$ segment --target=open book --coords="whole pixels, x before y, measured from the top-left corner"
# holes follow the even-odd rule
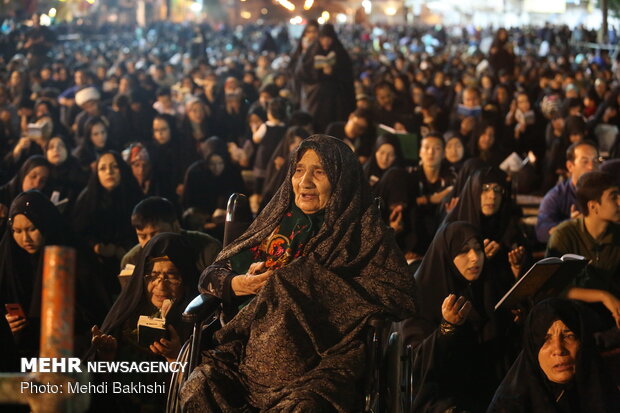
[[[507,173],[513,172],[514,173],[519,172],[526,164],[530,163],[534,164],[536,162],[536,158],[534,154],[530,151],[525,159],[522,159],[516,152],[512,152],[499,166],[500,169]]]
[[[534,303],[538,302],[546,298],[558,295],[561,292],[585,269],[587,262],[584,257],[574,254],[565,254],[561,258],[555,257],[551,257],[545,258],[535,263],[513,286],[499,301],[495,306],[495,310],[501,308],[512,309],[517,307],[523,300],[529,300]]]
[[[419,138],[417,134],[408,132],[397,131],[393,128],[383,124],[379,124],[377,128],[377,135],[380,135],[386,133],[392,134],[396,136],[400,142],[403,155],[405,159],[410,160],[417,160],[419,152],[418,143]]]
[[[315,69],[322,69],[327,66],[334,66],[336,63],[336,55],[334,51],[332,51],[326,55],[315,55],[314,58],[314,65]]]
[[[138,333],[138,342],[145,347],[149,347],[154,342],[158,341],[163,338],[169,339],[169,333],[166,327],[166,316],[172,305],[172,300],[166,299],[164,302],[161,309],[161,318],[142,315],[139,317],[137,325]]]

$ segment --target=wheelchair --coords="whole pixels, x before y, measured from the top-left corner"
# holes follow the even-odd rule
[[[372,317],[366,325],[366,339],[367,374],[360,386],[363,392],[362,413],[407,413],[407,389],[410,367],[407,351],[403,351],[402,335],[400,331],[400,323],[394,323],[391,319],[383,317]],[[183,372],[174,373],[170,383],[165,413],[178,413],[182,411],[180,404],[180,390],[193,370],[201,363],[201,350],[209,347],[212,334],[223,325],[225,320],[222,305],[219,299],[208,294],[201,294],[191,301],[182,315],[183,321],[193,325],[191,336],[181,348],[177,361],[189,363]],[[225,246],[242,234],[252,221],[248,199],[244,195],[235,193],[230,196],[227,207],[223,246]]]

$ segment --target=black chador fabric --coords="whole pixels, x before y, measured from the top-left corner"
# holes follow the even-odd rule
[[[302,82],[301,109],[313,115],[314,121],[314,131],[324,132],[330,123],[336,121],[344,121],[355,108],[355,97],[353,83],[353,75],[352,62],[348,53],[338,38],[332,25],[327,24],[322,27],[319,36],[332,37],[332,44],[329,50],[324,50],[317,39],[302,56],[296,71],[296,77]],[[315,69],[315,56],[327,56],[330,52],[334,52],[336,61],[332,73],[328,75],[321,69]]]
[[[19,195],[12,204],[8,217],[12,219],[19,214],[26,216],[41,233],[44,239],[44,245],[34,254],[30,254],[17,245],[10,230],[6,231],[0,243],[0,300],[1,304],[20,303],[29,321],[29,328],[17,334],[19,348],[27,353],[35,351],[38,346],[39,322],[40,318],[43,260],[45,245],[60,245],[76,247],[68,235],[67,226],[56,208],[40,191],[28,191]],[[92,323],[100,322],[109,307],[107,296],[101,291],[101,284],[96,272],[86,264],[87,258],[79,249],[76,253],[76,299],[75,330],[76,336],[85,333]],[[82,346],[78,351],[85,351]]]
[[[500,385],[488,410],[489,413],[514,413],[539,412],[562,413],[606,413],[617,412],[620,405],[620,394],[612,379],[606,370],[594,343],[592,326],[595,318],[586,307],[575,301],[553,298],[540,303],[531,310],[526,323],[523,341],[523,350]],[[579,339],[580,345],[574,379],[565,385],[551,382],[539,366],[538,353],[543,345],[549,328],[556,320],[561,320]]]
[[[50,165],[49,188],[49,193],[58,192],[60,201],[67,199],[67,205],[63,207],[63,211],[70,211],[73,205],[80,193],[86,185],[88,181],[88,174],[84,172],[77,159],[72,154],[68,153],[66,160],[60,164],[56,165]],[[64,141],[66,148],[69,148],[68,143]]]
[[[229,264],[229,259],[242,251],[260,244],[271,235],[293,206],[293,191],[291,180],[297,162],[306,150],[314,150],[321,160],[332,187],[331,197],[324,210],[324,221],[317,233],[302,247],[300,256],[274,272],[255,298],[215,335],[216,348],[206,353],[201,366],[195,370],[182,390],[182,401],[185,411],[212,411],[239,412],[254,408],[266,411],[352,411],[361,404],[361,395],[357,393],[357,386],[364,372],[365,359],[362,328],[372,314],[391,314],[399,318],[410,316],[414,311],[414,285],[403,256],[396,246],[393,234],[382,222],[356,156],[342,141],[323,135],[314,135],[303,142],[292,158],[285,181],[271,201],[243,235],[221,252],[213,266],[206,269],[201,278],[201,288],[206,289],[211,269],[218,271]]]
[[[510,330],[510,314],[494,311],[494,306],[508,288],[498,283],[484,266],[480,278],[471,282],[464,278],[454,264],[453,259],[461,253],[469,240],[475,239],[482,245],[478,230],[470,224],[456,221],[441,227],[430,246],[415,276],[417,290],[416,301],[419,310],[416,317],[405,321],[404,330],[406,343],[414,345],[413,368],[413,387],[416,391],[413,412],[443,412],[452,407],[473,412],[480,412],[485,410],[496,387],[512,361],[509,348],[512,342]],[[465,323],[450,334],[444,334],[441,328],[442,316],[441,310],[444,299],[451,294],[464,297],[472,303],[472,309]]]
[[[37,167],[42,166],[50,168],[49,162],[41,155],[34,155],[29,157],[20,168],[17,174],[8,182],[4,185],[0,187],[0,204],[4,204],[8,208],[9,208],[14,199],[21,193],[24,179],[30,171]]]

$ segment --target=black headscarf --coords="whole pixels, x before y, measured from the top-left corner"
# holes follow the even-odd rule
[[[486,167],[474,172],[465,183],[460,193],[458,203],[450,213],[445,217],[445,222],[463,221],[468,222],[474,226],[480,231],[483,238],[491,238],[503,243],[510,248],[512,240],[505,240],[504,236],[507,232],[509,224],[511,223],[513,214],[519,215],[515,209],[511,200],[505,173],[497,168],[490,167]],[[497,213],[489,217],[483,215],[480,202],[481,201],[482,185],[492,183],[496,183],[504,190],[501,201],[500,208]]]
[[[130,249],[135,243],[135,232],[131,225],[130,219],[133,208],[143,197],[143,193],[130,169],[117,152],[113,151],[107,151],[102,153],[97,162],[98,166],[102,156],[110,154],[114,157],[119,167],[121,176],[119,185],[111,191],[108,191],[100,184],[97,169],[91,174],[88,184],[78,197],[74,209],[73,226],[75,233],[89,240],[94,241],[93,245],[99,242],[108,243],[114,243]]]
[[[51,164],[41,155],[33,155],[26,160],[20,168],[17,174],[6,184],[0,188],[0,202],[8,207],[9,207],[18,194],[22,193],[22,188],[24,179],[32,169],[43,166],[51,170]],[[43,188],[44,192],[47,188]]]
[[[0,243],[0,295],[2,303],[20,303],[27,317],[39,318],[41,290],[43,250],[46,245],[65,245],[65,239],[63,232],[67,229],[62,226],[63,220],[55,206],[39,191],[31,190],[18,195],[11,205],[9,212],[9,229],[15,216],[19,214],[25,215],[41,233],[44,239],[44,245],[34,254],[30,254],[16,244],[11,229],[6,231]]]
[[[174,325],[181,336],[180,325],[180,316],[189,302],[198,295],[198,272],[195,264],[198,253],[183,236],[173,233],[161,233],[152,238],[141,251],[138,263],[128,284],[114,304],[102,324],[102,331],[106,333],[116,335],[125,322],[133,318],[137,319],[140,314],[137,313],[147,299],[144,277],[151,268],[150,263],[151,259],[166,256],[179,269],[183,282],[184,293],[181,299],[175,300],[166,318],[167,322]]]
[[[609,413],[618,411],[620,404],[620,394],[613,381],[604,368],[594,342],[592,325],[595,318],[586,307],[575,301],[551,298],[536,305],[529,314],[525,327],[523,345],[523,350],[499,387],[489,408],[488,412],[516,413],[535,412],[554,412],[561,413],[576,412]],[[545,337],[550,326],[557,320],[561,320],[580,340],[580,348],[576,363],[576,373],[571,383],[564,385],[551,382],[539,366],[538,354],[545,341]]]
[[[396,136],[392,134],[382,134],[377,139],[371,155],[363,168],[365,176],[368,180],[372,175],[380,179],[387,170],[382,170],[378,165],[376,159],[376,153],[382,145],[387,144],[391,145],[394,149],[395,155],[395,159],[392,165],[388,169],[402,166],[404,159],[400,142]]]

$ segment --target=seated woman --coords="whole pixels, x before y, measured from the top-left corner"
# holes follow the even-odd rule
[[[85,173],[90,174],[95,170],[95,165],[96,161],[100,155],[110,148],[108,136],[108,124],[101,118],[97,117],[93,117],[86,122],[85,127],[85,139],[74,149],[73,154],[78,161],[81,167]]]
[[[198,272],[195,266],[197,253],[182,235],[171,233],[161,233],[152,238],[145,247],[128,284],[114,304],[105,319],[100,330],[96,325],[92,329],[92,346],[89,356],[99,360],[112,361],[151,361],[166,360],[171,362],[176,360],[182,344],[189,336],[181,320],[181,315],[186,306],[198,293]],[[165,318],[169,338],[163,338],[148,345],[139,342],[137,323],[141,315],[161,318]],[[162,411],[166,401],[153,394],[145,394],[140,397],[122,396],[121,406],[140,406]],[[159,374],[143,374],[135,375],[118,373],[113,379],[126,383],[139,381],[145,384],[159,382],[167,379]],[[101,402],[108,406],[110,395],[106,394]]]
[[[57,197],[59,201],[64,201],[59,206],[63,215],[68,215],[76,199],[87,183],[89,174],[84,172],[77,159],[69,152],[69,143],[60,136],[55,136],[50,139],[46,148],[46,157],[50,164],[50,193],[58,192]]]
[[[484,412],[497,386],[514,359],[514,326],[510,312],[494,311],[494,306],[510,287],[487,269],[479,231],[472,224],[456,221],[440,228],[416,273],[418,314],[414,318],[406,320],[403,327],[405,343],[413,345],[413,385],[415,396],[411,412],[436,412],[457,411]]]
[[[131,225],[130,217],[134,206],[143,198],[143,194],[129,168],[117,152],[107,151],[102,154],[96,162],[96,171],[92,174],[86,187],[80,194],[75,204],[72,219],[73,230],[76,234],[98,256],[103,268],[107,269],[106,286],[108,293],[116,294],[121,290],[116,277],[121,259],[126,252],[135,245],[136,241],[135,231]]]
[[[575,301],[552,298],[540,303],[533,308],[526,321],[523,344],[523,350],[500,385],[488,409],[489,413],[555,412],[559,413],[580,412],[605,413],[617,412],[620,405],[620,393],[605,368],[595,346],[592,327],[592,321],[588,316],[589,309]]]
[[[21,194],[13,201],[9,214],[10,227],[0,242],[0,301],[2,314],[6,304],[20,304],[23,314],[3,314],[7,320],[21,354],[30,357],[37,354],[41,305],[41,287],[43,268],[43,251],[47,245],[68,245],[73,246],[64,221],[56,207],[40,191],[29,191]],[[109,307],[107,297],[103,296],[98,281],[96,269],[88,265],[87,256],[78,250],[76,270],[76,301],[75,334],[80,338],[89,337],[85,334],[93,323],[101,321]],[[83,340],[77,340],[76,351],[84,351],[86,348]]]
[[[526,240],[519,223],[521,212],[513,203],[511,199],[506,174],[499,169],[491,167],[483,167],[475,172],[469,178],[462,189],[455,207],[445,218],[445,222],[463,221],[468,222],[479,230],[483,239],[485,255],[494,272],[509,276],[519,277],[522,268],[527,268],[524,263]]]
[[[361,405],[359,382],[364,373],[365,360],[363,331],[368,318],[375,314],[390,314],[401,319],[413,313],[413,279],[407,271],[406,263],[394,240],[393,232],[382,222],[356,156],[343,141],[324,135],[313,135],[302,142],[291,158],[286,179],[271,201],[244,234],[222,251],[215,263],[202,273],[200,289],[221,298],[227,304],[236,304],[238,299],[258,294],[213,337],[217,347],[204,355],[202,365],[195,370],[181,391],[182,404],[185,412],[244,411],[253,409],[279,411],[350,411]]]

